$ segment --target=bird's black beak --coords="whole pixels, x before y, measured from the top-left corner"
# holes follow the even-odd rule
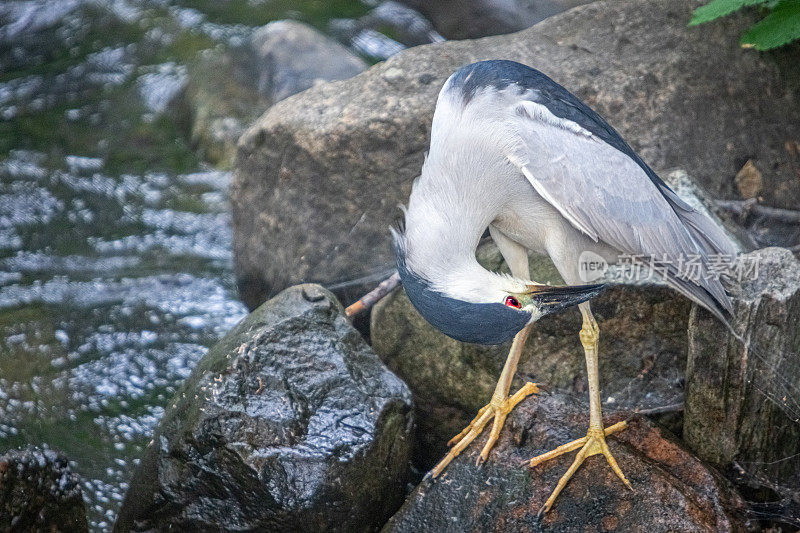
[[[586,301],[600,294],[605,288],[605,284],[590,284],[589,285],[561,286],[532,285],[530,294],[533,300],[543,315],[549,314],[560,311],[566,308]]]

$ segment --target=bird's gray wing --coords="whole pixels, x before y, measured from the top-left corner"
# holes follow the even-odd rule
[[[706,307],[724,320],[725,313],[731,311],[731,305],[719,280],[706,277],[707,254],[715,248],[694,235],[691,224],[684,223],[684,218],[690,218],[702,230],[704,223],[690,207],[680,200],[670,201],[669,194],[675,195],[664,185],[665,192],[648,175],[638,162],[577,122],[556,116],[545,105],[523,98],[513,104],[512,119],[507,122],[518,142],[511,150],[509,157],[520,169],[538,193],[558,210],[570,223],[593,239],[603,241],[625,254],[645,257],[675,265],[666,281],[682,293]],[[704,266],[701,279],[681,279],[678,266],[680,261],[698,257]],[[729,240],[717,229],[705,239],[710,242],[721,239],[724,247]]]

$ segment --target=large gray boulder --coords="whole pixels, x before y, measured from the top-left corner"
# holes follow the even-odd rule
[[[363,60],[341,45],[307,24],[290,20],[282,20],[272,22],[254,31],[249,42],[229,49],[204,50],[189,68],[189,81],[179,107],[190,116],[190,135],[199,152],[205,159],[223,167],[232,165],[238,139],[246,127],[274,103],[307,89],[320,82],[347,79],[365,70],[368,66]]]
[[[746,347],[721,324],[702,309],[693,310],[689,324],[689,341],[684,439],[701,458],[724,468],[730,468],[747,477],[746,482],[776,490],[789,499],[794,498],[796,509],[800,496],[800,263],[787,249],[767,248],[740,257],[739,263],[742,283],[734,288],[733,297],[735,312],[734,329],[750,343]]]
[[[291,20],[280,20],[268,24],[257,30],[251,38],[251,46],[256,57],[258,68],[258,88],[261,93],[269,96],[272,101],[276,102],[307,89],[320,82],[347,79],[365,70],[367,66],[364,60],[355,55],[343,46],[327,37],[309,25]]]
[[[168,408],[138,468],[118,518],[116,530],[245,531],[369,531],[378,528],[402,502],[408,477],[412,422],[410,394],[406,386],[385,367],[347,321],[337,300],[320,286],[306,285],[289,288],[244,319],[200,361]]]
[[[22,450],[12,450],[0,457],[0,531],[57,531],[80,532],[88,531],[88,525],[79,476],[72,471],[66,458],[63,454],[50,450],[30,447]]]
[[[780,205],[798,205],[800,184],[786,148],[788,140],[800,138],[800,96],[787,88],[782,73],[768,57],[739,47],[737,37],[752,20],[746,16],[736,16],[698,28],[686,27],[691,13],[700,1],[617,0],[591,3],[552,17],[520,33],[469,41],[454,41],[417,47],[401,53],[350,80],[321,85],[276,104],[242,136],[232,190],[235,267],[242,297],[251,308],[290,284],[306,280],[329,284],[389,268],[393,262],[387,227],[400,215],[396,205],[407,201],[412,181],[419,173],[428,143],[433,106],[442,83],[456,68],[476,60],[502,58],[520,61],[544,71],[605,116],[653,168],[685,167],[714,196],[733,194],[734,177],[748,158],[763,172],[765,202]]]
[[[608,446],[634,488],[630,491],[619,480],[601,455],[588,458],[563,490],[552,509],[540,520],[536,514],[574,458],[575,451],[532,468],[524,463],[533,457],[586,434],[588,411],[585,406],[564,395],[544,395],[527,400],[513,410],[486,464],[476,468],[475,459],[488,435],[483,436],[451,463],[439,478],[422,482],[383,529],[384,533],[491,531],[560,532],[607,531],[669,532],[673,531],[714,532],[747,531],[742,500],[725,480],[692,455],[666,432],[654,426],[645,419],[627,414],[628,428],[608,438]],[[619,421],[621,415],[606,418],[607,425]]]

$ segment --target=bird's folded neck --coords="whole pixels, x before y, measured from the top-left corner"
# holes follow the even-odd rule
[[[418,185],[412,193],[406,214],[405,243],[405,260],[408,268],[428,281],[436,291],[468,301],[482,302],[486,297],[488,288],[500,285],[501,276],[484,269],[476,260],[475,251],[483,233],[496,215],[486,202],[475,201],[456,194],[448,195],[439,190],[433,194]]]

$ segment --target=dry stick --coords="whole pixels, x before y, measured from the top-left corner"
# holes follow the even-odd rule
[[[391,276],[383,281],[373,290],[362,297],[357,301],[345,309],[346,316],[350,318],[368,309],[399,286],[400,282],[399,272],[394,272]]]
[[[657,407],[645,409],[635,409],[634,413],[642,415],[651,415],[668,413],[677,412],[683,411],[684,407],[683,401],[679,403]]]
[[[743,200],[745,201],[729,200],[718,200],[714,201],[715,205],[720,208],[731,212],[739,216],[746,216],[751,213],[757,215],[766,217],[770,219],[787,223],[800,223],[800,211],[776,208],[757,204],[755,199]]]

